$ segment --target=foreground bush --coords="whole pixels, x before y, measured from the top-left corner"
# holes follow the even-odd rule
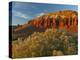
[[[19,40],[13,41],[12,45],[13,47],[12,48],[13,52],[12,50],[13,55],[12,56],[13,58],[28,57],[34,57],[49,56],[55,56],[70,55],[77,54],[77,37],[72,35],[70,35],[65,31],[60,31],[56,29],[48,29],[44,32],[35,32],[31,35],[23,40]]]

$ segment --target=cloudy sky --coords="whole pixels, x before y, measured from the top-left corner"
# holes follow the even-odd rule
[[[53,4],[45,4],[37,3],[23,2],[12,2],[12,6],[11,5],[9,10],[10,12],[12,7],[12,24],[12,25],[23,24],[30,20],[34,18],[45,14],[46,13],[58,11],[63,10],[72,10],[77,11],[78,10],[77,6],[73,5],[67,5]]]

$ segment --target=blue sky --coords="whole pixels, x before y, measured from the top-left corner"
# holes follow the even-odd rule
[[[12,2],[12,25],[23,24],[30,20],[34,18],[45,14],[45,13],[54,12],[62,10],[72,10],[77,11],[78,9],[79,8],[75,5],[68,5],[54,4],[45,4],[37,3],[23,2]]]

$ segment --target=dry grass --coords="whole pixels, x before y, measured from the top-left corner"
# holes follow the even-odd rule
[[[12,55],[13,53],[12,57],[15,58],[30,57],[34,57],[49,56],[55,56],[70,55],[77,54],[77,37],[74,36],[74,37],[67,34],[68,33],[64,31],[60,31],[56,29],[48,29],[44,32],[35,32],[27,38],[24,39],[24,41],[20,40],[13,41],[12,44]]]

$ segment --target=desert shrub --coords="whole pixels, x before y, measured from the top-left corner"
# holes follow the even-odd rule
[[[53,50],[53,56],[60,56],[64,55],[63,52],[59,50],[60,51],[56,50]]]
[[[77,43],[74,41],[77,41],[77,37],[75,37],[75,40],[73,36],[68,35],[66,31],[60,31],[56,29],[48,29],[44,32],[35,32],[31,35],[26,38],[22,41],[22,40],[13,41],[12,47],[13,46],[12,48],[13,52],[12,51],[13,55],[13,58],[24,57],[33,57],[48,56],[55,56],[68,55],[77,54]]]

